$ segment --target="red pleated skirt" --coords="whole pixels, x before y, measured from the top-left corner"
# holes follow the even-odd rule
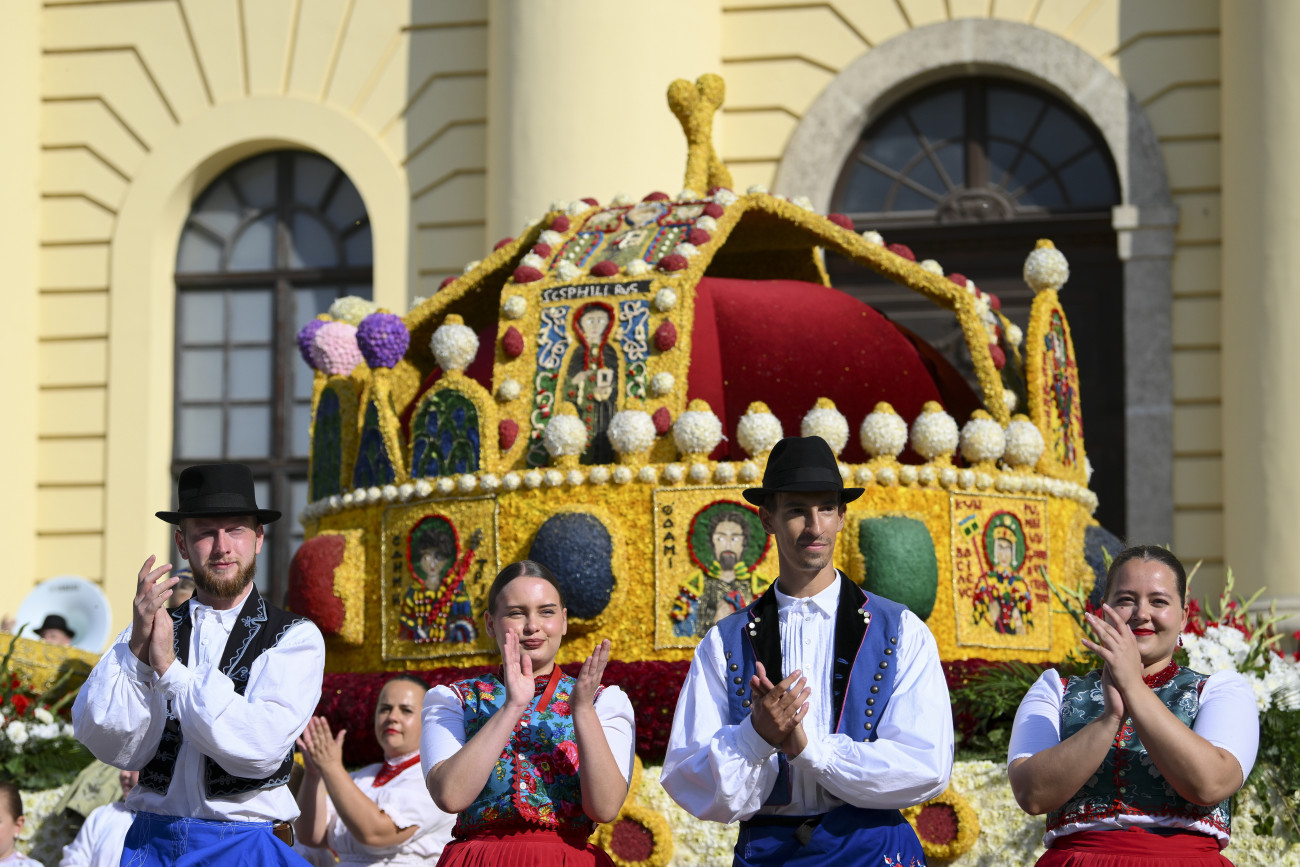
[[[438,867],[615,867],[607,853],[589,844],[585,836],[564,835],[550,830],[520,830],[518,831],[483,832],[464,839],[455,839],[445,847],[438,862]]]
[[[1151,832],[1140,827],[1122,830],[1094,831],[1079,832],[1055,839],[1051,847],[1037,860],[1037,867],[1232,867],[1232,862],[1221,854],[1217,840],[1209,836],[1192,832],[1167,834]]]

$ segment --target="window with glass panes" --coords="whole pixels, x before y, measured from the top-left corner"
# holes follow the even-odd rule
[[[187,465],[236,460],[253,468],[258,504],[280,510],[284,517],[266,528],[266,540],[258,562],[257,586],[275,602],[283,601],[289,561],[303,537],[296,517],[306,503],[312,372],[297,355],[296,331],[344,295],[372,296],[372,233],[364,204],[354,184],[329,160],[309,152],[281,151],[262,154],[235,165],[210,184],[194,203],[181,235],[176,266],[176,337],[173,478]]]

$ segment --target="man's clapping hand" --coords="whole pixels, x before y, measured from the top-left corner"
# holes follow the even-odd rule
[[[802,726],[802,721],[810,707],[808,701],[811,691],[800,671],[796,670],[775,685],[768,678],[763,664],[759,661],[756,665],[756,673],[750,680],[752,699],[752,722],[756,732],[768,742],[792,758],[800,754],[807,743],[807,738]]]

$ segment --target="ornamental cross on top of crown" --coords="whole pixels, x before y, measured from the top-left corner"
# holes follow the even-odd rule
[[[688,142],[688,151],[684,187],[702,194],[715,187],[732,187],[732,179],[729,171],[719,158],[713,144],[712,132],[715,113],[723,104],[725,97],[725,83],[720,76],[711,73],[703,75],[693,84],[682,78],[671,83],[668,92],[669,107],[680,122]]]

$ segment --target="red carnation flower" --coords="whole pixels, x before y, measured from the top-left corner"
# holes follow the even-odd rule
[[[513,276],[515,283],[520,284],[530,283],[542,279],[543,275],[542,271],[534,267],[522,265],[515,269]]]
[[[532,252],[540,257],[546,258],[550,256],[552,252],[550,245],[543,243],[538,243],[532,248]]]
[[[701,246],[708,243],[712,238],[711,234],[706,230],[698,228],[693,228],[687,235],[687,242],[696,246]]]
[[[570,226],[570,219],[566,216],[562,214],[557,216],[551,221],[550,228],[555,231],[561,233],[569,231]]]
[[[948,279],[955,284],[964,288],[967,287],[968,279],[965,275],[958,272],[954,272],[948,275]]]
[[[619,266],[614,262],[610,260],[602,260],[592,267],[590,272],[593,276],[604,277],[615,276],[619,271]]]
[[[580,201],[587,204],[592,207],[596,207],[599,206],[599,201],[593,197],[583,197]]]
[[[908,246],[897,243],[887,245],[887,249],[897,255],[914,262],[916,261],[916,257],[914,253]]]
[[[721,204],[714,202],[706,204],[703,210],[703,214],[716,219],[722,216],[725,210]]]
[[[675,346],[678,336],[676,326],[669,320],[665,320],[656,330],[654,337],[655,345],[661,352],[665,352],[671,349]]]
[[[521,333],[514,326],[510,326],[503,335],[501,340],[503,352],[510,358],[516,358],[523,353],[524,345],[524,340]]]
[[[1002,348],[995,344],[990,342],[989,347],[989,351],[995,366],[998,370],[1003,369],[1006,363],[1006,355]]]
[[[656,430],[656,434],[661,435],[665,434],[670,430],[672,421],[670,413],[667,407],[661,407],[652,414],[652,421]]]
[[[685,256],[678,254],[670,254],[660,259],[657,266],[663,271],[670,272],[682,270],[686,268],[688,264],[688,260]]]
[[[14,709],[19,717],[25,714],[31,703],[30,699],[26,696],[21,694],[14,694],[11,699]]]
[[[988,298],[990,307],[994,310],[1000,311],[1002,304],[999,297],[990,293],[986,293],[986,297]]]
[[[499,435],[499,447],[502,452],[508,451],[516,441],[519,431],[518,423],[512,419],[502,419],[498,425]]]
[[[642,201],[646,202],[665,201],[670,199],[670,196],[666,193],[657,191],[651,193],[644,197]]]
[[[457,276],[452,275],[446,277],[440,282],[439,286],[439,290],[445,288],[457,280]]]
[[[498,241],[493,247],[493,251],[497,251],[513,242],[515,239],[512,237],[505,237]]]
[[[846,215],[842,213],[832,213],[827,215],[827,219],[834,224],[844,229],[852,231],[854,227],[852,220]]]

